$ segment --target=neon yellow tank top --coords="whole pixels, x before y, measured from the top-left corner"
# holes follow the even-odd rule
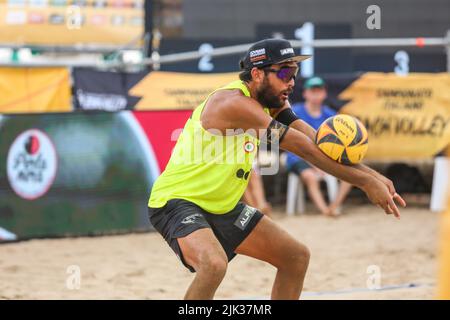
[[[238,80],[214,91],[195,109],[185,125],[183,131],[179,137],[166,168],[153,185],[147,206],[157,208],[164,206],[168,200],[177,198],[186,200],[195,203],[203,209],[214,214],[225,214],[234,208],[242,196],[247,186],[254,158],[260,141],[246,132],[236,135],[222,135],[207,131],[201,126],[200,116],[209,97],[218,90],[240,89],[246,97],[250,97],[250,93],[244,83]],[[268,109],[264,108],[265,113],[269,113]]]

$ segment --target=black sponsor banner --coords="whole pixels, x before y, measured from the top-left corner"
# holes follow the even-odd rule
[[[238,44],[235,40],[221,39],[163,39],[161,42],[161,46],[159,51],[161,55],[172,54],[189,51],[198,51],[203,55],[200,59],[185,61],[174,63],[162,64],[160,70],[164,71],[198,73],[210,73],[231,72],[235,72],[239,71],[239,60],[244,56],[245,52],[229,55],[214,57],[207,55],[215,48],[245,44],[254,42],[254,39],[240,39]]]
[[[74,103],[75,109],[89,111],[105,111],[114,112],[124,110],[132,110],[135,105],[139,100],[139,97],[133,97],[128,95],[128,91],[146,75],[147,71],[135,73],[100,71],[86,68],[75,68],[73,71],[74,87],[73,85]]]

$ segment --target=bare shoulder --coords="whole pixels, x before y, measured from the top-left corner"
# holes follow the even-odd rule
[[[221,90],[217,91],[211,95],[207,103],[207,104],[206,108],[208,105],[214,105],[214,107],[219,106],[217,107],[222,107],[227,105],[230,104],[230,101],[241,97],[245,97],[241,90],[237,89],[230,89],[228,90]]]
[[[206,104],[201,116],[202,123],[206,129],[211,128],[217,128],[222,129],[235,127],[235,123],[236,117],[245,117],[245,115],[251,113],[252,110],[257,112],[262,109],[259,104],[253,99],[245,96],[240,90],[236,89],[237,90],[220,90],[211,95]]]
[[[243,94],[241,90],[237,89],[236,90],[232,90],[221,90],[214,93],[209,99],[207,104],[204,109],[209,108],[209,105],[213,105],[212,109],[223,111],[228,111],[231,109],[233,109],[245,101],[250,100],[254,100],[247,97]]]
[[[212,109],[216,110],[224,115],[229,114],[231,115],[240,114],[240,115],[251,112],[261,112],[263,109],[261,105],[254,99],[244,95],[241,90],[237,89],[235,90],[221,90],[213,94],[208,102],[208,106],[209,104],[213,105]]]
[[[239,90],[220,90],[210,96],[200,117],[203,126],[206,130],[213,129],[217,129],[224,133],[225,133],[227,129],[241,129],[245,130],[252,129],[266,129],[272,119],[269,115],[265,113],[262,105],[255,99],[246,96]]]

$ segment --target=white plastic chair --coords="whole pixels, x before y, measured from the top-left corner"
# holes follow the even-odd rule
[[[288,172],[287,197],[286,207],[287,209],[287,215],[291,216],[297,213],[305,213],[305,188],[302,181],[296,173]],[[327,186],[328,196],[330,203],[336,199],[338,192],[339,187],[337,178],[328,174],[326,174],[320,179],[325,181]],[[340,213],[340,207],[336,210]]]

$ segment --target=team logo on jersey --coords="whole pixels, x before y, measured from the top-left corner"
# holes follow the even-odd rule
[[[250,172],[251,171],[245,171],[241,168],[237,170],[236,173],[237,178],[242,179],[248,180],[248,179]]]
[[[255,146],[252,142],[248,141],[244,143],[244,149],[246,153],[250,153],[254,151],[255,150]]]

